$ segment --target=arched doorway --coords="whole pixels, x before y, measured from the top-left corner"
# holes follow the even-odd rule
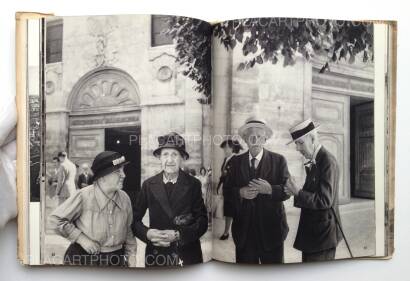
[[[69,115],[69,133],[68,148],[69,158],[79,166],[85,162],[91,165],[94,158],[97,154],[105,150],[117,151],[124,155],[131,163],[124,168],[126,176],[123,189],[130,195],[131,201],[135,202],[135,197],[139,190],[141,177],[141,145],[140,141],[141,127],[140,94],[136,83],[131,76],[122,70],[110,67],[102,67],[94,70],[84,75],[73,88],[68,101]]]

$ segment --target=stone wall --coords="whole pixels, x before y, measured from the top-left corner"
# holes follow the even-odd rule
[[[142,181],[159,170],[159,161],[152,156],[152,152],[157,146],[157,136],[171,131],[175,131],[183,135],[200,135],[202,131],[202,108],[197,100],[200,96],[193,88],[193,82],[181,74],[181,69],[175,62],[175,45],[170,45],[151,47],[151,16],[129,16],[63,17],[63,49],[62,62],[47,64],[46,69],[46,113],[47,117],[46,150],[46,161],[51,161],[52,156],[61,150],[69,150],[69,126],[74,102],[73,97],[75,90],[82,82],[82,78],[102,68],[113,68],[123,72],[131,78],[136,87],[135,91],[139,104],[134,105],[135,114],[141,114],[140,123],[142,140],[141,147]],[[192,155],[187,164],[198,169],[204,160],[200,158],[202,154],[202,146],[200,140],[188,144],[188,152]]]

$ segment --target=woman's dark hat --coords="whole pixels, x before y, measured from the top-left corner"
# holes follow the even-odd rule
[[[58,153],[57,157],[67,157],[67,153],[64,151],[62,151]]]
[[[175,149],[179,151],[181,155],[185,160],[189,158],[189,154],[186,152],[185,145],[185,141],[183,137],[178,134],[174,132],[172,132],[168,134],[163,136],[158,137],[158,139],[159,147],[153,151],[153,155],[157,157],[159,157],[162,149],[165,148],[170,148]]]
[[[223,141],[220,145],[221,148],[223,148],[227,145],[232,148],[237,148],[239,150],[243,150],[243,148],[239,142],[238,140],[232,139],[232,137],[229,137]]]
[[[127,161],[126,161],[125,157],[120,154],[121,153],[110,151],[106,151],[99,153],[95,158],[91,167],[91,169],[94,175],[94,181],[115,171],[127,164],[131,162]]]

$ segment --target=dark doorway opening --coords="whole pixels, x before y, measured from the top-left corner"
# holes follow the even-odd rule
[[[350,107],[351,117],[351,193],[353,197],[374,199],[375,195],[374,142],[374,103],[372,99],[351,97]]]
[[[125,156],[126,160],[131,162],[123,168],[126,176],[123,186],[123,190],[128,194],[131,200],[132,204],[135,204],[137,195],[140,190],[141,174],[141,145],[140,138],[141,134],[140,127],[109,128],[105,129],[105,150],[115,151],[120,153]]]

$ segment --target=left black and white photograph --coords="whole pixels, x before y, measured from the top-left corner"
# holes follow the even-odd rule
[[[211,144],[203,140],[210,137],[210,75],[202,75],[210,70],[211,27],[209,23],[189,18],[158,15],[115,16],[51,17],[45,20],[45,41],[43,141],[44,188],[40,191],[41,213],[41,237],[40,256],[43,264],[54,264],[143,267],[162,266],[181,266],[205,262],[211,259],[211,198],[210,194],[211,162]],[[175,34],[194,32],[203,53],[190,54],[185,45],[195,46],[192,41],[184,41]],[[198,66],[189,59],[202,55],[202,64]],[[38,138],[33,134],[33,146]],[[201,87],[195,82],[202,80]]]

